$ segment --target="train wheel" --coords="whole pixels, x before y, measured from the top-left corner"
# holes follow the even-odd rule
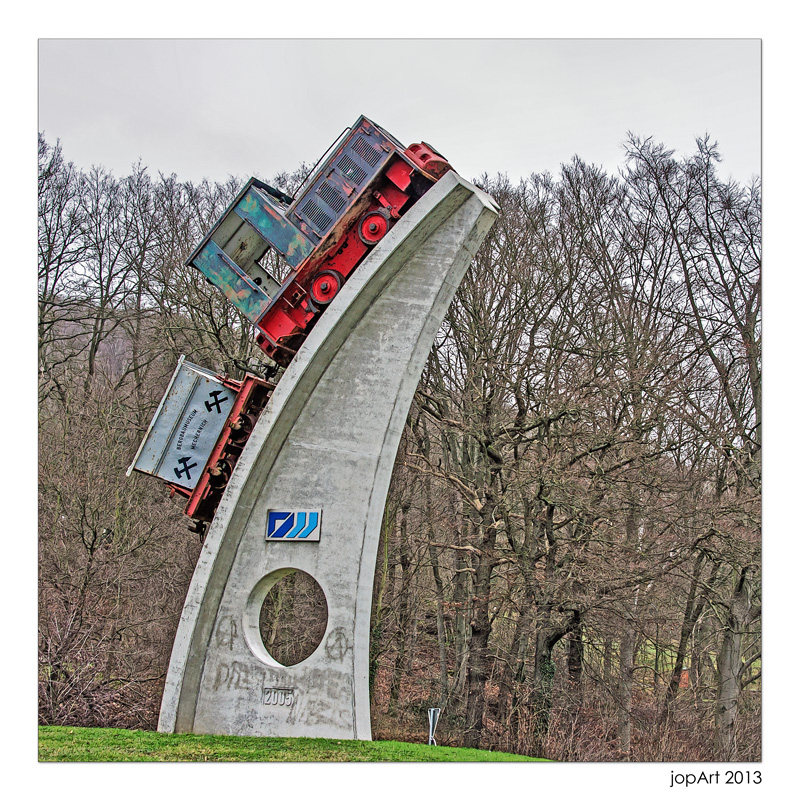
[[[358,229],[358,233],[361,240],[370,247],[382,239],[388,231],[389,223],[388,214],[380,209],[366,214],[359,224]]]
[[[217,489],[223,488],[227,483],[232,473],[232,465],[227,459],[223,458],[215,463],[209,470],[209,484],[212,488]]]
[[[324,270],[315,276],[311,284],[310,293],[313,302],[319,306],[323,306],[330,303],[341,287],[342,283],[342,277],[339,273],[332,270]]]
[[[253,429],[255,422],[254,418],[250,415],[242,412],[231,427],[231,440],[238,444],[243,444],[249,437]]]

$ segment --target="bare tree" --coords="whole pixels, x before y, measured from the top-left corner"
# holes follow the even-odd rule
[[[718,148],[707,139],[697,141],[698,154],[679,163],[665,147],[631,137],[629,144],[629,180],[657,198],[665,232],[683,279],[686,305],[676,310],[696,341],[697,352],[708,364],[709,383],[693,387],[686,397],[688,407],[717,453],[716,495],[725,524],[718,551],[729,572],[727,596],[718,594],[710,600],[722,619],[722,643],[717,661],[718,679],[715,734],[716,752],[721,760],[737,758],[736,722],[742,677],[741,649],[743,636],[761,613],[758,597],[761,434],[761,371],[760,188],[757,182],[747,188],[718,180],[714,166],[719,159]],[[730,526],[729,506],[734,505],[746,524]]]

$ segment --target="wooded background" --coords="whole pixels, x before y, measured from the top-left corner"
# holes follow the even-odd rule
[[[476,180],[500,205],[500,216],[473,262],[439,333],[415,396],[394,471],[376,567],[371,646],[372,710],[374,737],[427,742],[427,707],[442,706],[438,743],[498,749],[563,760],[760,760],[761,226],[760,184],[724,183],[714,171],[720,156],[711,140],[699,140],[692,156],[680,159],[656,141],[629,137],[625,167],[615,176],[576,157],[556,175],[535,174],[515,185],[502,175]],[[40,135],[38,305],[39,435],[39,723],[154,728],[177,621],[202,542],[163,485],[148,476],[124,476],[180,356],[236,378],[267,366],[248,322],[184,261],[245,181],[192,184],[136,166],[120,179],[101,167],[79,170]],[[276,600],[264,636],[296,645],[307,632],[292,623],[292,606],[311,602],[299,584]],[[292,194],[309,170],[306,166],[264,180]]]

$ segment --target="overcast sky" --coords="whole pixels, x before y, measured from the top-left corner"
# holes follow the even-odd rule
[[[674,39],[366,40],[41,39],[39,43],[39,127],[51,144],[60,138],[66,158],[82,168],[102,164],[121,177],[139,159],[153,172],[176,173],[181,180],[223,180],[230,175],[267,177],[318,158],[339,133],[363,112],[406,144],[424,139],[441,151],[465,178],[502,172],[515,181],[531,172],[554,171],[575,155],[615,172],[623,160],[622,146],[628,131],[657,139],[681,154],[691,152],[696,137],[709,133],[723,152],[722,175],[745,182],[760,171],[761,42],[757,39]]]

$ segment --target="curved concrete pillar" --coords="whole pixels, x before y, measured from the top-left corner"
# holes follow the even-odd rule
[[[474,254],[497,215],[490,197],[451,172],[438,182],[380,242],[339,293],[285,373],[244,450],[210,528],[190,586],[173,649],[159,720],[160,731],[248,735],[371,738],[368,680],[368,661],[373,577],[385,500],[401,435],[419,377],[441,321]],[[258,634],[258,615],[263,598],[276,579],[294,569],[309,573],[325,592],[329,619],[322,643],[307,660],[287,668],[270,658]],[[320,541],[266,540],[268,510],[321,510]]]

